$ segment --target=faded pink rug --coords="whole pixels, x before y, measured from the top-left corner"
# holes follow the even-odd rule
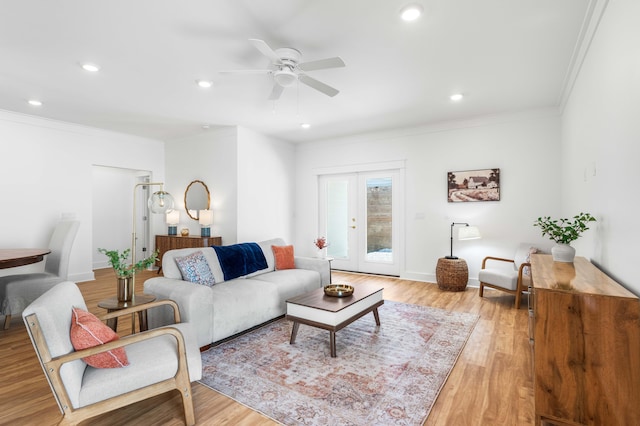
[[[478,319],[477,315],[386,301],[379,309],[381,327],[376,327],[373,314],[368,314],[336,333],[337,358],[330,358],[328,331],[301,325],[294,345],[289,344],[292,323],[284,318],[203,352],[203,376],[201,383],[285,425],[421,425],[426,418]]]

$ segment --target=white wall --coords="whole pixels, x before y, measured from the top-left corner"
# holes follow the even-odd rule
[[[516,114],[357,136],[343,139],[303,144],[297,147],[296,230],[296,249],[300,254],[313,255],[312,241],[317,237],[317,169],[341,166],[345,172],[359,164],[405,160],[405,263],[401,270],[401,276],[414,279],[435,282],[435,267],[438,259],[449,253],[450,222],[466,222],[478,226],[483,236],[481,240],[454,242],[454,254],[467,260],[471,284],[477,284],[477,275],[483,256],[490,255],[512,257],[518,243],[544,241],[532,224],[539,215],[557,215],[560,211],[559,156],[550,153],[558,152],[560,141],[560,121],[555,109]],[[501,201],[493,202],[447,203],[447,171],[501,168]]]
[[[210,192],[211,206],[214,217],[214,223],[211,229],[211,236],[221,236],[224,244],[232,244],[237,242],[237,224],[238,184],[236,179],[238,166],[237,127],[228,127],[211,130],[191,137],[166,142],[166,159],[167,191],[173,195],[180,211],[180,224],[177,229],[189,228],[191,235],[200,235],[200,227],[198,221],[190,218],[184,208],[184,194],[187,187],[192,180],[201,180],[206,184]],[[166,234],[167,230],[165,226],[160,234]]]
[[[214,129],[191,137],[166,142],[166,160],[167,190],[173,194],[179,202],[181,221],[179,228],[188,227],[191,234],[200,235],[198,222],[189,218],[184,209],[184,192],[190,182],[197,179],[205,182],[210,191],[214,222],[211,234],[221,236],[225,245],[246,241],[257,241],[279,236],[289,242],[293,237],[294,197],[294,148],[292,144],[262,135],[241,126]]]
[[[292,242],[294,225],[295,150],[293,144],[265,136],[245,128],[238,128],[238,241],[259,241],[281,236],[286,242]]]
[[[565,109],[562,122],[563,166],[562,212],[565,217],[583,211],[590,211],[599,220],[574,244],[576,248],[625,286],[640,295],[640,284],[633,258],[638,237],[636,229],[638,206],[638,195],[634,185],[640,178],[638,162],[640,158],[640,39],[640,3],[636,0],[610,0],[591,45]]]
[[[126,135],[4,111],[0,111],[0,156],[3,160],[0,169],[0,197],[2,201],[0,224],[1,246],[7,248],[30,247],[46,247],[55,225],[62,215],[68,213],[76,216],[81,223],[71,254],[69,269],[70,280],[81,281],[93,279],[92,263],[93,259],[93,212],[92,201],[94,197],[92,171],[94,164],[125,168],[151,170],[154,176],[162,179],[164,171],[164,148],[162,142]],[[43,263],[17,269],[0,270],[0,274],[5,275],[19,272],[43,270]],[[121,208],[115,204],[112,209]],[[104,226],[110,228],[108,221]]]

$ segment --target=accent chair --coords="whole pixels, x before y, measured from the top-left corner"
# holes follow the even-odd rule
[[[130,315],[144,309],[167,305],[173,307],[175,324],[130,335],[96,346],[75,351],[70,331],[73,321],[74,309],[88,310],[77,284],[67,281],[56,285],[29,305],[22,314],[29,335],[46,377],[63,416],[61,424],[77,424],[88,418],[176,389],[182,397],[185,423],[189,425],[195,424],[191,382],[201,379],[202,369],[200,353],[195,336],[189,323],[180,323],[180,316],[177,305],[172,300],[163,300],[117,311],[98,317],[102,321],[124,315]],[[124,347],[128,365],[121,368],[96,368],[86,363],[84,358],[92,355],[116,352]],[[98,322],[100,327],[107,325]]]

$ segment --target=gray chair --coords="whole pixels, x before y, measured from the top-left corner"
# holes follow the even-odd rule
[[[485,257],[482,262],[482,267],[479,272],[478,279],[480,283],[479,290],[479,296],[483,298],[484,287],[488,287],[515,295],[515,307],[519,309],[520,305],[522,292],[528,291],[528,287],[530,280],[530,254],[535,252],[540,253],[549,253],[550,249],[547,245],[530,243],[520,243],[517,249],[513,259],[489,256]],[[498,263],[507,264],[511,264],[511,267],[500,267]]]
[[[79,227],[80,221],[64,220],[59,222],[54,231],[50,240],[49,247],[51,253],[47,255],[45,262],[45,271],[40,273],[30,273],[11,275],[0,277],[0,314],[5,315],[4,330],[9,328],[12,315],[19,315],[24,309],[28,305],[38,297],[57,284],[67,280],[69,259],[72,246]]]
[[[78,285],[69,281],[58,284],[38,298],[23,311],[22,315],[35,350],[55,398],[64,416],[60,424],[76,424],[88,418],[176,389],[182,397],[186,425],[195,424],[191,386],[191,382],[201,379],[202,367],[199,348],[189,323],[181,323],[177,305],[172,300],[163,300],[102,315],[101,320],[127,315],[156,306],[169,305],[173,307],[175,324],[123,337],[118,340],[91,348],[75,351],[71,342],[70,331],[72,319],[72,308],[87,309]],[[124,346],[129,364],[122,368],[95,368],[84,362],[83,357],[113,349]]]

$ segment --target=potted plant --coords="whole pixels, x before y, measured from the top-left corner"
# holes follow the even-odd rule
[[[136,272],[140,271],[149,267],[154,264],[157,259],[158,254],[158,250],[154,251],[151,256],[136,262],[135,264],[130,264],[128,261],[131,249],[126,249],[121,253],[117,250],[107,250],[102,248],[98,248],[98,252],[105,254],[109,259],[109,263],[113,268],[116,274],[118,280],[117,293],[119,301],[130,301],[134,292],[132,279]]]
[[[316,246],[318,250],[317,253],[317,257],[320,258],[324,258],[326,253],[326,249],[329,245],[325,237],[319,237],[314,241],[314,245]]]
[[[552,254],[554,261],[565,262],[573,262],[575,255],[575,248],[571,247],[570,243],[578,239],[583,232],[590,228],[586,225],[590,222],[595,222],[596,220],[593,216],[588,213],[581,213],[570,219],[568,218],[554,219],[548,216],[538,218],[533,224],[541,229],[543,236],[546,236],[556,243],[556,246],[552,248]]]

